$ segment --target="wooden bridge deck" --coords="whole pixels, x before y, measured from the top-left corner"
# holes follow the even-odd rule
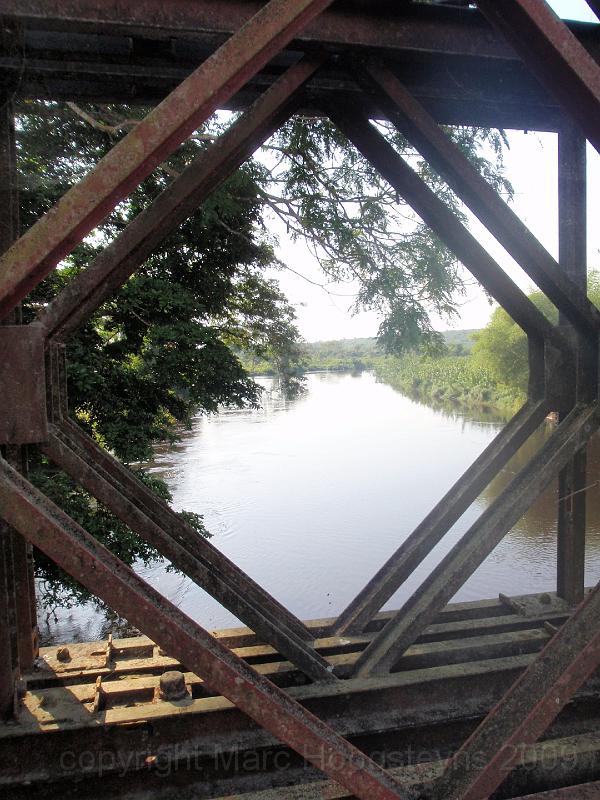
[[[323,783],[321,774],[263,730],[227,700],[208,692],[201,679],[145,637],[75,644],[42,648],[36,667],[26,677],[28,686],[16,721],[0,725],[0,794],[8,800],[80,796],[84,785],[86,797],[228,797],[249,800],[270,800],[274,798],[347,798],[349,794],[334,783]],[[439,775],[447,757],[454,752],[570,614],[567,606],[552,594],[450,604],[401,659],[394,673],[383,677],[348,679],[331,684],[310,684],[303,674],[245,627],[214,632],[220,640],[363,751],[390,769],[406,788],[407,797],[417,798],[426,783]],[[600,683],[594,677],[567,707],[538,745],[521,748],[519,764],[496,797],[517,797],[532,792],[560,788],[563,798],[566,786],[600,779]],[[379,613],[363,636],[330,637],[333,618],[306,623],[315,636],[315,647],[341,678],[347,675],[360,652],[393,613]],[[159,699],[160,675],[178,669],[185,675],[185,696],[177,701]],[[23,753],[35,754],[24,766]]]

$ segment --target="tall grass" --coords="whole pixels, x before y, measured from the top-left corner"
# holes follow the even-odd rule
[[[494,410],[507,415],[512,415],[525,400],[524,395],[518,390],[504,384],[498,383],[486,369],[477,365],[470,357],[455,357],[449,356],[437,358],[409,354],[401,357],[388,357],[380,359],[375,367],[375,373],[379,379],[411,397],[435,405],[446,407],[452,406],[457,408]]]

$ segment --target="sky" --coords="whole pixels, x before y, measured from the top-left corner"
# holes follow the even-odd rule
[[[376,336],[380,320],[374,312],[350,313],[356,288],[351,285],[328,285],[328,291],[314,285],[323,283],[323,276],[316,261],[304,243],[289,241],[284,228],[273,224],[280,243],[277,255],[290,269],[273,273],[296,310],[300,332],[307,341]],[[508,130],[509,147],[505,153],[506,174],[514,189],[513,209],[552,254],[557,257],[557,135]],[[588,145],[588,268],[600,268],[600,230],[595,212],[600,206],[600,155]],[[451,321],[434,318],[434,327],[439,330],[484,327],[494,309],[478,286],[474,288],[460,302],[460,317]],[[534,288],[531,281],[502,248],[475,219],[471,218],[468,227],[521,288],[528,290]],[[598,21],[584,0],[551,0],[550,4],[558,14],[564,17],[586,21]]]

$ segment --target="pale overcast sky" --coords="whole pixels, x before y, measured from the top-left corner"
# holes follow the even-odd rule
[[[507,175],[516,191],[513,208],[553,255],[557,254],[557,137],[553,134],[526,133],[519,131],[508,131],[510,147],[505,156]],[[330,294],[289,272],[276,272],[276,276],[285,292],[296,308],[301,332],[307,341],[376,335],[379,321],[374,313],[350,314],[353,287],[346,285],[328,287]],[[589,268],[600,267],[600,231],[597,224],[597,210],[600,206],[600,155],[588,146],[588,202]],[[281,246],[278,254],[284,262],[310,280],[322,283],[323,277],[316,262],[303,244],[287,242],[284,230],[278,230]],[[461,307],[461,319],[450,326],[444,320],[436,320],[436,328],[479,328],[486,324],[493,309],[480,290],[474,289]],[[525,289],[531,288],[531,282],[489,234],[476,221],[470,226],[479,239],[513,278]],[[553,0],[549,3],[562,17],[598,22],[585,0]]]

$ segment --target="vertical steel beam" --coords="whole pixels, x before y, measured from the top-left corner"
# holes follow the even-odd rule
[[[4,521],[0,520],[0,721],[10,718],[13,713],[15,682],[19,675],[16,604],[12,539],[12,531]]]
[[[436,800],[479,800],[490,797],[514,767],[524,747],[537,741],[574,694],[600,665],[600,585],[598,585],[551,640],[450,761],[445,772],[436,784],[434,794]]]
[[[389,774],[231,651],[167,600],[33,487],[0,458],[0,514],[33,543],[94,594],[103,600],[203,679],[211,689],[227,698],[266,730],[362,800],[401,800],[401,789]]]
[[[12,592],[7,589],[15,605],[14,613],[16,622],[18,663],[22,671],[30,668],[37,653],[37,627],[32,546],[20,535],[0,521],[1,535],[6,538],[5,547],[13,551],[5,554],[4,565],[13,571],[4,577],[7,587],[12,582],[14,588]],[[2,99],[0,109],[0,253],[6,252],[18,236],[20,211],[17,186],[15,128],[13,106],[9,97],[5,95]],[[13,466],[27,474],[27,452],[24,446],[6,446],[6,457]],[[21,321],[21,310],[17,306],[5,322],[15,325]]]
[[[586,139],[575,126],[567,123],[558,136],[558,200],[559,222],[559,258],[561,266],[582,292],[587,290],[586,159]],[[586,524],[586,450],[582,448],[559,474],[557,565],[557,593],[572,605],[583,600],[584,584]],[[594,351],[590,354],[588,344],[571,331],[578,358],[572,369],[562,373],[562,380],[571,381],[571,387],[565,387],[572,403],[586,399],[585,395],[595,391],[596,383]],[[560,323],[567,324],[565,315],[560,313]],[[561,410],[559,418],[564,418],[565,412]]]
[[[330,4],[331,0],[271,0],[214,53],[105,156],[99,164],[80,182],[69,190],[62,199],[0,258],[0,318],[4,317],[96,226],[156,167],[291,40],[306,24]]]
[[[478,0],[478,7],[498,30],[503,33],[538,79],[559,101],[570,114],[596,149],[600,151],[600,67],[544,0]]]

